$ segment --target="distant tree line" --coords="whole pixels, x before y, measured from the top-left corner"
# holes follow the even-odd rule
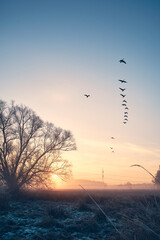
[[[157,170],[157,174],[156,172],[155,177],[152,182],[155,184],[159,187],[160,187],[160,167],[159,165],[159,170]]]

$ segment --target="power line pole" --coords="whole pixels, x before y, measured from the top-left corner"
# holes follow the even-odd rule
[[[104,185],[104,169],[102,167],[102,181]]]

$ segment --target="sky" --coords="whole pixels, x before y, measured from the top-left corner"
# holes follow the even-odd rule
[[[160,47],[160,0],[153,0],[76,0],[0,0],[0,99],[9,102],[14,99],[17,104],[26,105],[32,109],[45,121],[53,122],[56,126],[72,131],[77,145],[77,151],[64,153],[63,157],[72,163],[73,179],[84,179],[98,181],[102,181],[102,167],[104,170],[104,181],[108,184],[123,184],[127,182],[136,183],[149,183],[153,180],[144,170],[136,167],[130,168],[131,164],[140,164],[150,171],[155,174],[159,167],[160,161],[160,69],[159,65]],[[128,124],[123,124],[124,107],[122,105],[122,99],[120,87],[126,87],[125,91],[128,109]],[[123,57],[128,64],[118,62]],[[120,83],[118,79],[125,79],[127,83]],[[114,153],[110,150],[110,146],[114,148]],[[91,94],[87,99],[84,94]],[[116,139],[111,139],[112,135]]]

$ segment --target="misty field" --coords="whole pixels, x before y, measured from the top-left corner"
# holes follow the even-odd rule
[[[13,200],[2,194],[0,196],[0,239],[9,240],[73,240],[92,240],[118,240],[122,239],[131,240],[153,240],[160,239],[160,194],[158,190],[108,190],[104,191],[100,190],[88,191],[102,209],[113,224],[111,224],[89,197],[83,190],[69,190],[67,191],[37,191],[24,193],[20,196]]]

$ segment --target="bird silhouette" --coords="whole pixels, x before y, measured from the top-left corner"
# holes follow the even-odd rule
[[[124,99],[123,102],[127,103],[126,99],[125,101]]]
[[[119,88],[122,92],[126,90],[125,88]]]
[[[126,61],[123,59],[125,58],[121,59],[120,58],[119,62],[122,63],[126,64]]]
[[[124,115],[124,118],[128,118],[128,115]]]
[[[126,95],[121,94],[119,94],[124,98]]]
[[[125,124],[128,122],[123,122]]]
[[[116,139],[113,137],[111,137],[111,139]]]
[[[124,114],[128,114],[128,112],[124,112]]]
[[[114,153],[114,151],[111,152]]]
[[[111,151],[113,148],[114,147],[110,147]]]
[[[91,96],[90,95],[85,94],[83,95],[87,98]]]
[[[122,106],[127,106],[127,105],[123,103]]]
[[[127,117],[126,119],[125,117],[124,121],[128,121]]]
[[[127,83],[127,81],[119,79],[118,81],[120,81],[122,83]]]
[[[129,110],[129,108],[127,107],[124,108],[127,110]]]

